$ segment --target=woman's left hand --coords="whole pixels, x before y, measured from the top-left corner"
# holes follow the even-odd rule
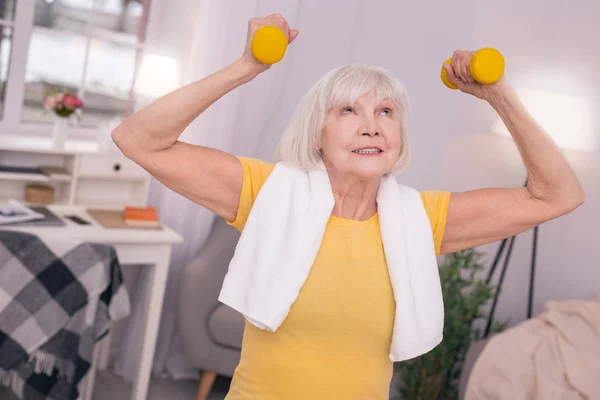
[[[449,81],[458,87],[462,92],[470,94],[480,99],[489,101],[495,94],[501,93],[506,85],[504,76],[498,82],[491,84],[481,84],[475,81],[470,72],[470,62],[475,52],[462,50],[458,50],[453,53],[452,59],[452,63],[444,65],[447,75]]]

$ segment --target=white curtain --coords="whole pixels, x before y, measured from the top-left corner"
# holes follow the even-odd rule
[[[284,60],[253,81],[227,95],[212,106],[185,131],[180,140],[217,148],[234,154],[271,160],[276,144],[300,98],[316,80],[329,70],[340,65],[358,62],[387,68],[402,79],[411,95],[414,110],[411,131],[412,163],[402,180],[416,188],[430,189],[437,187],[450,118],[455,109],[451,106],[440,107],[441,99],[453,95],[439,82],[439,70],[443,61],[452,54],[455,46],[469,47],[469,36],[473,17],[469,10],[470,1],[463,2],[460,11],[451,3],[436,3],[436,14],[427,10],[432,5],[415,2],[356,0],[255,0],[201,1],[185,0],[163,1],[158,5],[162,27],[156,37],[156,48],[174,52],[184,65],[184,84],[200,79],[234,61],[243,51],[248,18],[281,12],[293,28],[300,28],[300,36],[290,47]],[[155,375],[179,378],[197,376],[197,371],[187,364],[178,335],[175,318],[179,278],[186,263],[193,258],[205,241],[213,215],[208,211],[154,181],[149,202],[157,205],[163,222],[183,235],[185,242],[174,249],[153,369]],[[129,380],[135,375],[136,350],[141,326],[141,315],[144,281],[143,277],[130,277],[133,314],[126,326],[116,337],[113,349],[118,373]],[[433,107],[437,118],[431,118],[430,113]]]
[[[193,26],[187,40],[188,54],[185,46],[170,53],[184,63],[184,84],[203,78],[229,64],[241,55],[244,47],[248,19],[254,16],[280,12],[293,24],[296,1],[288,1],[285,6],[275,6],[277,1],[257,1],[216,2],[207,0],[194,5],[192,1],[180,1],[180,13],[169,12],[171,18],[160,18],[175,22],[179,18]],[[214,217],[212,213],[163,186],[153,179],[149,203],[158,206],[162,222],[183,235],[185,242],[174,248],[164,303],[153,369],[154,375],[180,378],[197,376],[198,371],[188,364],[181,346],[176,324],[176,312],[177,296],[180,275],[186,263],[192,259],[202,246],[208,235],[211,222]],[[277,101],[277,93],[287,69],[283,62],[263,76],[222,98],[191,124],[181,137],[182,141],[213,147],[239,155],[257,156],[257,150],[263,142],[264,128]],[[116,334],[112,353],[116,355],[116,371],[128,380],[135,376],[136,361],[139,355],[135,344],[143,327],[142,321],[146,281],[141,269],[138,273],[127,271],[131,282],[137,282],[130,289],[133,299],[133,313],[126,326]],[[155,45],[161,52],[169,46],[170,39],[164,39]]]

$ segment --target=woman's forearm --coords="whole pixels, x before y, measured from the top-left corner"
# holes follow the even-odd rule
[[[174,144],[187,126],[211,105],[227,93],[257,76],[261,71],[254,65],[242,58],[201,80],[191,83],[165,95],[149,105],[133,114],[121,123],[112,133],[113,140],[124,153],[129,153],[137,151],[153,151],[165,149]]]
[[[509,85],[505,84],[487,99],[489,103],[501,117],[513,138],[524,162],[527,172],[527,188],[532,196],[547,203],[558,207],[570,209],[579,206],[584,200],[584,193],[577,177],[558,147],[551,138],[531,116],[520,101],[516,93]]]

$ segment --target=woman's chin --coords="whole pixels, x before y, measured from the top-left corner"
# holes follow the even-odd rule
[[[394,164],[384,156],[368,156],[364,157],[353,157],[350,159],[340,160],[339,164],[332,160],[324,160],[331,173],[335,175],[351,175],[363,179],[377,179],[391,172],[394,168]]]
[[[371,179],[375,178],[379,178],[388,173],[392,170],[393,166],[388,166],[387,163],[377,162],[365,162],[354,166],[353,171],[355,175]]]

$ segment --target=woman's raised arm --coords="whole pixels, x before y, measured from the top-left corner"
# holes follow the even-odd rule
[[[236,61],[219,71],[205,78],[182,87],[164,96],[127,118],[111,133],[115,143],[126,156],[141,166],[166,186],[229,220],[235,219],[242,182],[242,170],[238,159],[232,155],[215,149],[181,142],[179,138],[188,125],[217,100],[232,90],[251,80],[270,67],[257,61],[250,51],[250,44],[256,30],[262,26],[273,25],[280,27],[288,37],[290,42],[297,36],[298,30],[290,30],[287,23],[279,13],[263,18],[254,18],[249,21],[247,43],[243,55]]]

